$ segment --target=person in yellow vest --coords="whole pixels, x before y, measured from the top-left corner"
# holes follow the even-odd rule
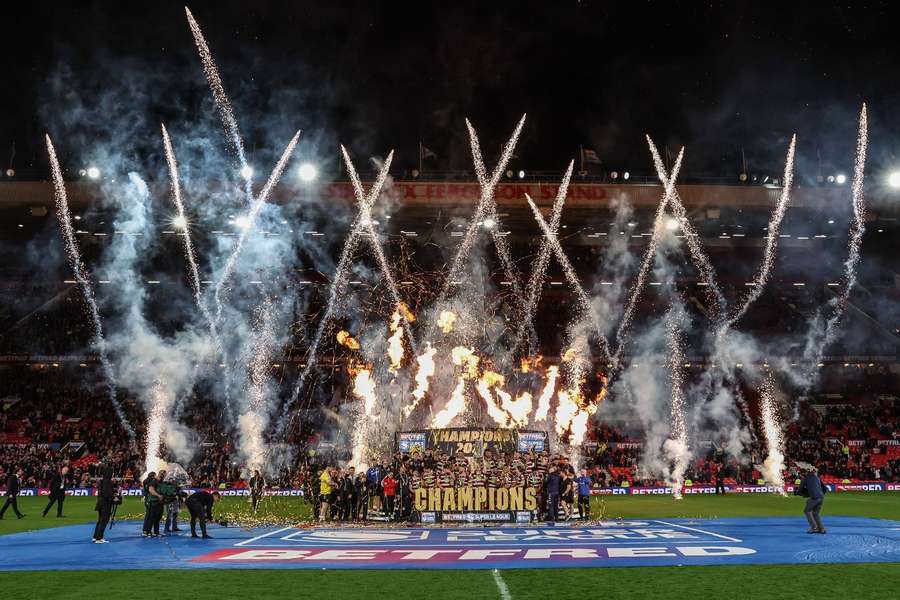
[[[321,497],[319,520],[320,522],[324,521],[329,512],[330,506],[330,499],[332,492],[333,481],[331,475],[331,469],[325,468],[320,476],[320,499]]]

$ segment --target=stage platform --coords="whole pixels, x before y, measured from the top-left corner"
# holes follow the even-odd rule
[[[108,535],[109,544],[97,545],[90,542],[93,525],[78,525],[0,536],[0,570],[159,569],[283,568],[290,569],[495,569],[579,567],[900,562],[900,522],[854,517],[826,517],[827,535],[806,534],[807,524],[803,516],[760,518],[620,520],[582,526],[574,523],[551,525],[419,528],[415,527],[274,527],[249,530],[231,527],[210,526],[211,540],[192,539],[188,532],[150,540],[140,537],[140,524],[133,521],[118,522]]]

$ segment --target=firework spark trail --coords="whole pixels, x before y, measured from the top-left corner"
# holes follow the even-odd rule
[[[225,91],[213,56],[198,24],[189,9],[185,7],[187,20],[199,52],[204,71],[223,125],[229,144],[237,155],[245,187],[244,191],[248,203],[252,202],[253,197],[252,190],[252,171],[246,159],[242,138],[239,129],[232,107]],[[249,172],[251,176],[244,176]]]
[[[258,215],[265,204],[271,192],[277,184],[292,153],[298,141],[300,134],[298,129],[286,147],[271,173],[265,185],[259,194],[253,201],[249,212],[246,217],[247,221],[241,232],[235,245],[226,262],[219,280],[216,285],[214,293],[216,308],[215,322],[219,323],[222,317],[223,305],[222,291],[226,289],[246,239],[252,231]]]
[[[667,206],[674,193],[674,185],[680,170],[684,154],[684,146],[680,150],[664,188],[664,193],[656,211],[652,233],[635,281],[632,287],[616,333],[616,339],[617,347],[613,359],[614,365],[618,365],[620,357],[625,345],[627,332],[631,324],[637,303],[644,288],[652,265],[655,259],[657,247],[664,228],[664,219]]]
[[[720,327],[722,331],[732,326],[742,318],[752,304],[761,296],[773,270],[777,251],[780,229],[789,202],[793,180],[793,173],[796,139],[796,134],[791,137],[785,164],[782,192],[770,219],[767,230],[767,236],[764,257],[754,280],[754,285],[745,299]]]
[[[279,424],[279,431],[286,436],[287,417],[290,413],[290,407],[296,403],[309,375],[315,367],[318,359],[318,349],[325,331],[339,303],[339,299],[346,288],[346,276],[361,235],[363,219],[369,214],[385,183],[394,153],[390,153],[382,166],[380,171],[368,194],[360,205],[357,215],[352,223],[330,286],[328,302],[323,316],[320,320],[307,353],[305,365],[296,382]],[[298,405],[292,420],[300,414],[301,407]]]
[[[713,307],[718,319],[724,318],[725,299],[717,283],[714,269],[702,246],[699,235],[694,228],[687,216],[686,210],[676,189],[666,177],[665,166],[655,145],[649,135],[646,137],[659,179],[667,191],[667,203],[671,208],[684,234],[692,261],[702,276],[708,301]]]
[[[552,251],[551,242],[545,237],[541,242],[528,284],[526,292],[526,302],[513,351],[517,350],[528,335],[529,339],[528,355],[536,353],[537,336],[534,327],[534,315],[541,296],[541,292]],[[553,206],[549,227],[554,237],[558,235],[562,212],[574,165],[574,159],[569,164],[558,189]]]
[[[98,308],[74,234],[63,177],[56,153],[50,137],[46,134],[45,138],[51,167],[58,221],[63,235],[68,261],[78,282],[89,309],[94,330],[93,344],[97,347],[106,382],[108,397],[121,424],[133,445],[135,441],[135,433],[125,414],[123,409],[117,398],[117,388],[115,375],[109,359]]]
[[[177,161],[167,129],[163,123],[161,127],[165,153],[172,189],[172,197],[182,229],[181,235],[189,268],[189,277],[196,304],[205,319],[217,353],[222,359],[224,365],[229,362],[224,355],[224,349],[218,333],[216,324],[202,295],[199,273],[190,234],[189,224],[185,212],[181,195],[181,189]],[[175,419],[180,416],[187,398],[183,396],[178,399],[174,408]],[[202,368],[199,361],[194,369],[192,380],[196,381]],[[225,382],[229,381],[226,375]]]
[[[341,151],[360,211],[360,222],[366,233],[380,270],[387,284],[395,307],[399,306],[403,302],[389,264],[382,248],[370,214],[371,208],[365,203],[366,195],[356,169],[348,152],[342,144]],[[413,354],[417,354],[417,347],[411,327],[405,311],[399,311],[404,322],[404,330]],[[392,161],[393,150],[388,155]]]
[[[486,196],[484,189],[489,188],[489,199],[484,207],[481,215],[485,221],[491,220],[494,224],[489,230],[507,279],[512,287],[516,310],[523,305],[523,296],[519,280],[506,237],[499,230],[499,219],[497,213],[494,192],[501,173],[508,161],[504,162],[503,157],[489,180],[481,151],[477,133],[467,118],[466,123],[470,137],[474,168],[479,184],[483,190],[482,197]],[[516,142],[511,139],[507,147]],[[524,114],[520,123],[524,122],[525,116]],[[506,155],[506,147],[502,154]],[[512,157],[512,149],[508,155]],[[522,319],[521,313],[518,319]]]
[[[191,286],[194,292],[194,298],[197,306],[207,323],[211,337],[221,356],[223,350],[221,341],[219,337],[216,324],[202,295],[199,272],[190,235],[190,230],[181,195],[181,188],[178,173],[178,166],[170,138],[165,125],[161,125],[166,159],[172,188],[172,198],[176,208],[178,218],[182,227],[181,235],[188,264]],[[227,364],[227,360],[223,361]]]
[[[762,467],[762,473],[765,480],[772,484],[781,495],[785,497],[783,473],[785,464],[783,430],[776,411],[774,393],[774,383],[770,373],[764,381],[761,390],[761,415],[768,453]]]
[[[670,308],[665,318],[666,336],[670,352],[668,363],[670,371],[671,399],[671,428],[670,436],[664,444],[664,450],[668,458],[673,464],[669,483],[673,490],[673,497],[681,500],[684,481],[684,475],[691,458],[688,442],[685,419],[685,399],[683,389],[683,372],[682,368],[684,357],[682,336],[683,324],[683,314],[680,306]]]
[[[496,207],[494,199],[494,191],[511,157],[526,119],[524,113],[504,148],[495,168],[489,179],[481,155],[480,146],[473,127],[467,118],[466,123],[469,131],[475,170],[481,189],[480,199],[464,236],[448,271],[445,282],[438,297],[440,302],[445,300],[453,283],[459,279],[462,266],[466,261],[470,253],[483,219],[489,214],[496,221]],[[497,248],[505,270],[512,271],[512,262],[504,239]],[[496,235],[496,224],[492,229],[495,245],[502,236]],[[515,272],[508,272],[507,277],[517,287],[517,278],[511,276]],[[522,297],[519,292],[517,298]]]
[[[584,290],[572,265],[565,253],[558,239],[542,216],[540,210],[527,192],[525,198],[532,210],[535,218],[543,232],[546,240],[563,269],[566,278],[572,290],[577,293],[579,305],[579,311],[590,320],[607,359],[613,361],[608,342],[592,308],[590,299]]]
[[[860,257],[860,250],[865,228],[866,206],[864,192],[864,174],[868,141],[867,126],[867,108],[865,102],[860,112],[853,181],[851,187],[851,199],[853,215],[848,242],[848,255],[844,265],[844,286],[840,294],[828,302],[833,311],[826,323],[815,353],[814,365],[819,363],[825,350],[833,341],[837,333],[837,327],[849,301],[849,297],[857,278],[856,270]]]

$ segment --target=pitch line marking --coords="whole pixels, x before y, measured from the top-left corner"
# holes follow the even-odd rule
[[[696,532],[720,538],[728,541],[737,542],[742,542],[743,540],[723,535],[708,531],[668,522],[657,520],[655,522]]]
[[[493,569],[492,572],[494,581],[498,589],[500,594],[501,600],[511,600],[512,597],[502,575],[498,569]]]
[[[266,533],[235,544],[235,547],[240,546],[244,546],[256,541],[272,535],[278,534],[288,530],[295,529],[292,525],[278,530],[269,532]]]

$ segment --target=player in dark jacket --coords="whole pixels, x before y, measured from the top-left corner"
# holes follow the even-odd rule
[[[46,516],[55,503],[57,504],[57,518],[62,517],[63,503],[65,499],[65,482],[68,471],[68,467],[64,466],[51,478],[49,493],[49,501],[41,516]]]

